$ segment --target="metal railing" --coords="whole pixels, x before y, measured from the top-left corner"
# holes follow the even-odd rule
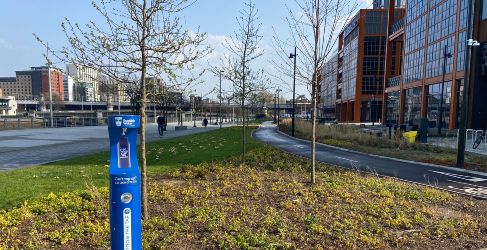
[[[390,29],[390,33],[391,35],[395,33],[399,30],[404,27],[404,18],[403,18],[399,20],[392,25]]]
[[[387,88],[391,87],[398,86],[401,84],[402,76],[403,75],[399,75],[394,77],[393,77],[387,80],[386,88],[387,86]]]

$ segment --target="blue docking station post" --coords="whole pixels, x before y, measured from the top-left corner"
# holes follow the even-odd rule
[[[141,200],[140,173],[138,163],[136,150],[138,130],[140,126],[140,121],[139,116],[129,115],[112,115],[108,117],[108,127],[110,142],[110,148],[111,152],[110,157],[110,196],[109,200],[110,204],[111,249],[122,250],[141,250]]]

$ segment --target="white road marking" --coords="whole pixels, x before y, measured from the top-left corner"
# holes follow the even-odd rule
[[[485,198],[487,198],[487,188],[474,185],[466,183],[456,182],[462,184],[467,185],[461,188],[454,187],[452,186],[448,186],[448,188],[458,191],[464,192],[470,194],[479,196]]]
[[[337,156],[334,157],[348,161],[359,162],[354,160],[353,160],[341,157]]]
[[[442,171],[427,170],[431,172],[432,172],[449,176],[456,178],[465,180],[473,182],[480,182],[487,181],[487,179],[476,177],[469,176],[456,174],[450,173],[440,172]]]

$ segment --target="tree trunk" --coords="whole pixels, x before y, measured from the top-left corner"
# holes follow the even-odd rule
[[[312,159],[311,168],[311,182],[313,185],[316,181],[315,167],[316,165],[315,153],[316,151],[316,119],[314,114],[316,111],[317,89],[318,85],[318,76],[319,72],[318,61],[318,55],[320,32],[320,25],[319,27],[320,19],[319,21],[320,13],[320,1],[318,0],[316,8],[316,16],[317,20],[316,21],[315,31],[314,39],[315,37],[314,62],[314,69],[312,81],[312,94],[311,94],[313,110],[312,115],[312,138],[311,161]]]
[[[311,154],[312,156],[311,183],[315,184],[316,180],[316,176],[315,171],[316,161],[315,157],[316,147],[316,114],[315,116],[316,108],[316,101],[317,89],[317,85],[313,84],[312,89],[312,108],[313,106],[312,115],[312,150]]]
[[[140,123],[141,132],[140,136],[141,150],[141,193],[142,217],[144,221],[149,219],[148,211],[147,190],[146,160],[145,129],[145,123],[146,93],[146,54],[145,41],[146,33],[147,17],[146,8],[147,0],[144,0],[142,9],[143,11],[142,34],[141,49],[142,59],[141,86],[141,96],[140,119]]]

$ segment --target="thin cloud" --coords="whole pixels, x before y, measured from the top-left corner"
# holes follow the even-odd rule
[[[7,49],[12,49],[13,47],[10,43],[10,42],[3,39],[0,39],[0,47]]]

